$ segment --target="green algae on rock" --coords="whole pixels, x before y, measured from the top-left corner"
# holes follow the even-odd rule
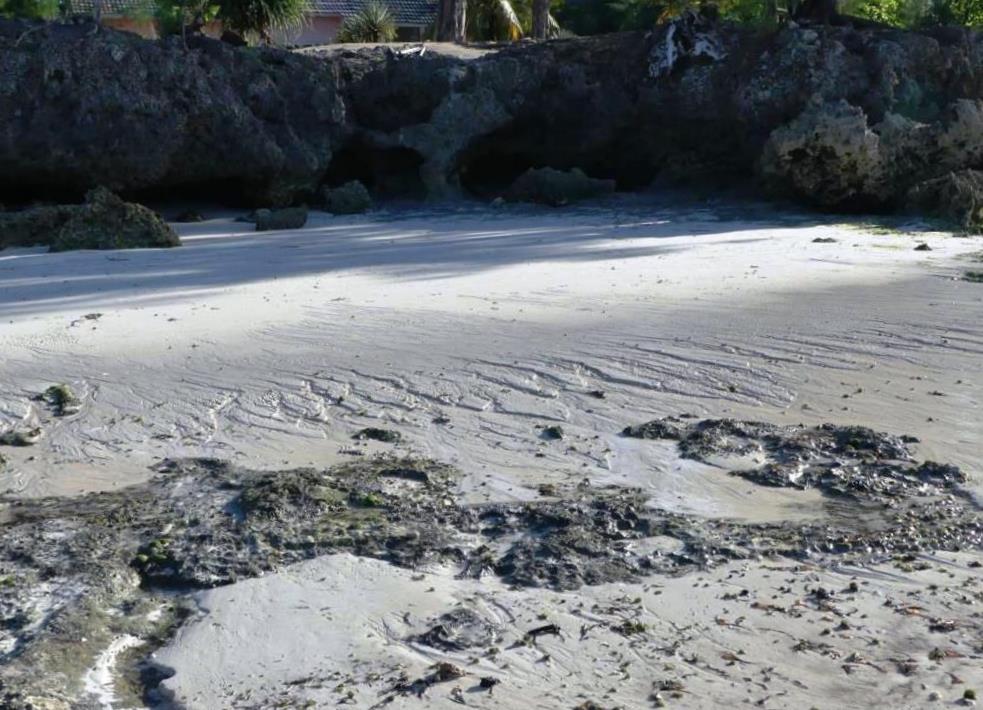
[[[82,249],[99,249],[166,248],[180,246],[180,239],[158,214],[143,206],[125,201],[104,188],[97,188],[86,194],[86,203],[72,214],[60,227],[51,245],[52,252]]]
[[[50,245],[54,237],[77,209],[77,205],[61,205],[57,206],[42,206],[24,210],[0,213],[0,249],[11,247],[30,247],[42,245]]]
[[[87,193],[85,203],[81,205],[44,206],[0,214],[0,247],[48,245],[51,252],[84,249],[116,249],[173,247],[181,245],[179,238],[160,216],[143,206],[125,201],[104,188],[97,188]]]
[[[42,402],[48,406],[54,415],[58,417],[76,413],[79,409],[81,405],[79,400],[71,388],[65,384],[50,385],[44,392],[36,397],[37,400]]]

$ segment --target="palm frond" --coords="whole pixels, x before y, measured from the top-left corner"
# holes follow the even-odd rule
[[[561,36],[562,29],[559,23],[555,18],[552,13],[548,13],[548,20],[547,31],[549,39],[554,39]]]
[[[515,10],[509,0],[492,0],[495,10],[498,15],[500,20],[507,28],[509,39],[514,41],[519,39],[523,36],[522,26]]]
[[[517,40],[523,36],[523,24],[511,0],[467,0],[466,22],[469,38],[480,41],[497,40]]]
[[[255,33],[269,41],[271,31],[292,29],[302,24],[306,19],[309,9],[307,0],[220,0],[218,18],[229,28],[241,34]]]

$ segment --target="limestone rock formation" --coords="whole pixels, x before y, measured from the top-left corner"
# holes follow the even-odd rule
[[[179,193],[270,208],[319,199],[322,187],[360,180],[374,195],[434,198],[465,193],[494,198],[530,168],[581,169],[588,177],[615,180],[619,189],[635,189],[659,181],[694,180],[746,185],[758,175],[763,185],[824,208],[901,208],[912,186],[959,170],[983,168],[983,36],[967,30],[908,31],[844,26],[788,26],[769,34],[689,14],[654,31],[534,43],[463,53],[434,48],[424,53],[401,54],[389,48],[336,48],[305,54],[269,48],[238,47],[205,38],[150,40],[110,31],[91,34],[83,27],[52,25],[36,27],[0,19],[0,202],[8,204],[84,191],[101,184],[125,196]]]

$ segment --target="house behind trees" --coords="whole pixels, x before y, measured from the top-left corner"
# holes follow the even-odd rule
[[[273,33],[277,42],[286,45],[307,46],[333,43],[344,18],[357,14],[368,0],[311,0],[308,14],[304,23],[291,31]],[[155,0],[103,0],[102,15],[102,25],[138,34],[146,38],[157,38],[159,34],[155,18]],[[437,7],[436,0],[388,0],[388,4],[395,18],[398,41],[415,41],[423,39],[428,28],[434,23]],[[70,0],[67,4],[68,14],[93,14],[93,0]],[[223,30],[221,23],[216,21],[208,24],[203,30],[207,35],[219,37]]]

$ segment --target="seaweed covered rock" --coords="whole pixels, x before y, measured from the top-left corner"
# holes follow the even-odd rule
[[[983,231],[983,172],[975,170],[963,170],[921,183],[909,191],[907,201],[909,209],[918,212],[938,216],[957,224],[970,231]]]
[[[741,475],[762,485],[815,486],[836,493],[841,475],[856,479],[855,460],[838,469],[837,458],[863,460],[865,478],[885,485],[849,489],[867,499],[840,498],[860,514],[794,524],[760,523],[677,513],[655,507],[642,490],[581,485],[563,490],[558,500],[475,504],[459,499],[460,471],[432,460],[388,457],[360,459],[327,469],[251,470],[215,459],[166,461],[156,468],[158,475],[143,483],[75,497],[1,498],[7,510],[0,522],[0,606],[6,632],[18,650],[5,658],[0,707],[86,707],[81,680],[114,638],[126,632],[151,642],[181,620],[180,606],[156,621],[163,599],[179,601],[193,591],[261,575],[297,562],[343,551],[418,570],[432,563],[460,563],[463,578],[497,574],[505,584],[562,590],[709,567],[734,559],[787,556],[820,564],[834,556],[851,564],[886,555],[983,548],[983,518],[957,469],[943,464],[892,462],[906,442],[859,427],[783,427],[751,422],[712,420],[684,423],[666,430],[696,457],[758,446],[768,464]],[[426,630],[408,640],[442,650],[475,651],[498,643],[504,630],[463,606],[431,620]],[[528,631],[526,639],[556,630],[548,625]],[[621,632],[632,635],[641,629],[628,623]],[[48,621],[37,624],[40,609]]]
[[[50,245],[54,237],[78,207],[70,205],[62,206],[42,206],[24,210],[0,213],[0,249],[11,247],[28,247],[42,245]]]
[[[451,610],[434,619],[430,626],[425,632],[411,637],[410,640],[427,646],[447,651],[457,651],[490,646],[499,641],[501,632],[494,624],[471,608],[461,607]]]
[[[372,206],[372,199],[366,187],[359,181],[353,180],[334,188],[325,188],[323,193],[325,209],[332,214],[357,214],[367,212]]]
[[[0,214],[0,247],[49,245],[52,252],[80,249],[114,249],[168,247],[181,245],[179,238],[160,216],[143,206],[125,201],[104,188],[96,188],[88,193],[84,205],[66,205],[44,206]]]
[[[352,436],[353,439],[362,441],[367,440],[372,440],[385,443],[397,443],[401,441],[402,436],[398,431],[374,427],[368,427],[360,430]]]
[[[611,193],[615,190],[615,180],[591,178],[578,168],[566,171],[546,167],[529,169],[514,182],[506,193],[506,197],[509,201],[538,203],[553,206],[559,206]]]
[[[81,406],[78,398],[70,387],[65,384],[50,385],[46,390],[34,399],[45,404],[51,411],[54,415],[59,417],[77,413]]]
[[[306,224],[308,216],[308,210],[305,206],[279,209],[260,209],[255,211],[255,231],[269,231],[295,229],[301,228]]]
[[[675,440],[681,457],[708,463],[734,457],[755,456],[756,467],[733,470],[732,474],[765,486],[800,488],[815,488],[829,495],[882,501],[909,496],[942,496],[956,489],[968,479],[958,467],[927,461],[916,464],[910,445],[918,439],[878,432],[862,426],[840,426],[825,424],[816,427],[776,425],[762,422],[721,419],[685,421],[675,417],[665,417],[644,424],[627,427],[621,434],[634,438]]]
[[[82,249],[99,249],[166,248],[181,245],[178,236],[158,214],[143,206],[125,201],[104,188],[97,188],[86,194],[86,203],[72,212],[56,233],[50,248],[52,252]]]

